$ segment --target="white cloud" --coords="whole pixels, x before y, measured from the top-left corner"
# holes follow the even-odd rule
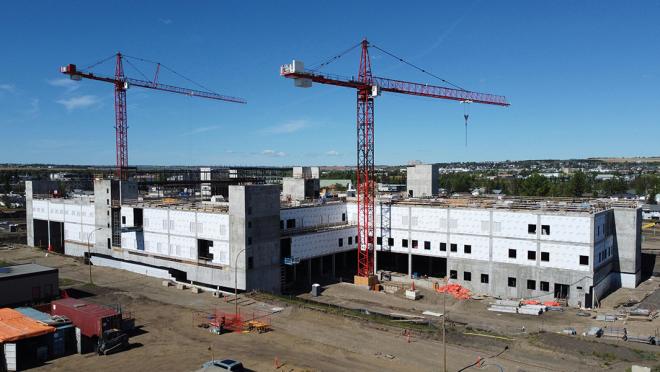
[[[288,134],[300,131],[309,127],[309,123],[305,120],[292,120],[287,122],[280,125],[265,128],[262,133],[273,134]]]
[[[67,78],[57,78],[59,79],[55,79],[47,80],[47,83],[52,86],[58,87],[65,88],[67,92],[72,92],[78,89],[80,85],[75,81]]]
[[[271,157],[283,157],[287,155],[287,154],[281,151],[276,151],[271,149],[267,149],[262,151],[262,155],[263,155]]]
[[[183,134],[184,135],[191,135],[203,133],[213,131],[218,129],[222,126],[216,125],[212,125],[214,126],[208,126],[195,128],[190,131]]]
[[[33,116],[38,114],[40,109],[40,100],[37,98],[33,98],[32,100],[31,98],[29,109],[25,110],[25,114],[29,116]]]
[[[334,150],[330,150],[326,152],[325,155],[330,156],[338,156],[341,154],[338,151]]]
[[[173,23],[173,21],[171,19],[167,18],[159,18],[159,22],[164,23],[162,24],[169,25]]]
[[[14,93],[15,91],[15,85],[11,84],[6,84],[0,84],[0,90],[5,91],[9,93]]]
[[[81,108],[86,108],[92,106],[97,105],[100,101],[98,97],[93,95],[84,95],[82,96],[72,97],[68,99],[64,99],[58,100],[56,102],[63,105],[69,111]]]

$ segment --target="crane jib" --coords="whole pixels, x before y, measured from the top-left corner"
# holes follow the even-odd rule
[[[337,75],[327,74],[321,74],[305,71],[304,73],[298,72],[293,73],[284,71],[280,74],[286,78],[301,79],[308,79],[314,82],[324,84],[348,87],[359,89],[371,89],[370,86],[376,86],[382,91],[403,94],[422,96],[433,98],[446,99],[461,101],[470,101],[474,103],[486,104],[504,106],[510,105],[504,96],[445,87],[431,85],[427,84],[403,81],[378,77],[373,77],[370,84],[366,84],[357,80]]]

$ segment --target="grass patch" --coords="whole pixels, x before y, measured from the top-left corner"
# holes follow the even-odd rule
[[[67,278],[59,278],[59,286],[61,287],[65,287],[70,286],[81,283],[80,281],[75,280]]]
[[[367,313],[360,310],[344,308],[336,305],[326,304],[321,303],[293,296],[279,295],[259,292],[252,295],[253,298],[261,300],[269,300],[318,311],[322,312],[374,323],[396,328],[419,331],[420,333],[434,334],[438,332],[439,328],[432,323],[423,323],[401,322],[394,321],[391,317],[376,313],[371,312]]]
[[[617,356],[612,353],[608,352],[603,352],[593,351],[592,354],[593,356],[602,360],[608,365],[617,360]]]
[[[635,349],[631,349],[641,360],[648,361],[653,361],[657,360],[657,358],[656,353]]]
[[[11,265],[7,262],[2,260],[0,260],[0,267],[4,267],[9,266]]]

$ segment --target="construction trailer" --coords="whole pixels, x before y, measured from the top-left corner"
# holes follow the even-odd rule
[[[99,339],[105,331],[116,329],[121,331],[122,327],[122,313],[111,307],[97,304],[78,299],[68,298],[52,301],[50,309],[51,315],[64,316],[71,320],[76,328],[76,339],[78,343],[78,351],[82,353],[91,351],[95,351]]]
[[[14,306],[28,304],[35,304],[47,302],[59,295],[59,282],[58,269],[35,264],[24,264],[4,267],[0,267],[0,306]]]
[[[2,351],[0,361],[0,370],[13,371],[18,371],[33,367],[46,362],[51,354],[49,346],[50,335],[56,331],[54,327],[44,324],[29,317],[16,310],[8,308],[0,308],[0,351]]]
[[[24,315],[38,322],[51,326],[55,328],[55,332],[48,334],[49,359],[52,359],[72,354],[76,352],[76,346],[75,327],[68,317],[54,315],[29,307],[20,307],[15,309]]]

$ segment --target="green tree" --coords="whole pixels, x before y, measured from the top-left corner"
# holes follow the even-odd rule
[[[537,173],[534,173],[524,180],[522,186],[522,194],[526,196],[548,196],[550,189],[550,185],[547,179],[543,176]]]
[[[587,190],[587,178],[585,174],[581,171],[577,171],[577,172],[573,174],[570,178],[568,186],[568,193],[572,196],[579,197],[583,195]]]

